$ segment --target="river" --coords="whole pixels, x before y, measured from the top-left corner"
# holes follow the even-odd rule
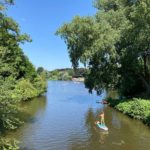
[[[150,128],[145,125],[139,121],[132,119],[109,107],[95,102],[98,100],[102,100],[106,95],[105,91],[101,96],[97,96],[94,92],[93,94],[89,94],[87,89],[85,89],[83,83],[78,83],[66,81],[48,81],[48,89],[47,93],[43,96],[36,98],[31,101],[21,104],[26,113],[22,114],[22,118],[26,120],[25,124],[16,131],[14,132],[7,133],[7,137],[11,138],[15,138],[22,142],[20,144],[22,150],[143,150],[150,150]],[[104,109],[105,115],[105,121],[110,131],[103,131],[97,128],[94,124],[94,122],[97,118],[98,113]]]

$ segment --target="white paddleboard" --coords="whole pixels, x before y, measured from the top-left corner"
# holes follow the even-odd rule
[[[108,131],[108,127],[106,125],[102,125],[98,123],[97,122],[97,126],[102,129],[106,131]]]

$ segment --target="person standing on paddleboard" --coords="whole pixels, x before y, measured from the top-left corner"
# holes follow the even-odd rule
[[[105,125],[104,116],[104,111],[103,111],[97,116],[100,117],[100,121],[95,121],[95,124],[98,124]]]
[[[102,111],[99,115],[100,119],[100,123],[101,125],[105,125],[104,116],[104,111]]]
[[[100,121],[96,121],[95,123],[99,128],[104,130],[107,131],[108,131],[108,129],[106,125],[105,126],[104,115],[104,111],[103,111],[97,116],[100,117]]]

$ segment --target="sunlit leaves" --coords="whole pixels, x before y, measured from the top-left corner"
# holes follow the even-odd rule
[[[73,21],[69,24],[65,24],[58,30],[56,34],[58,35],[59,34],[65,41],[67,45],[69,52],[69,53],[73,67],[77,67],[78,66],[78,62],[80,61],[85,64],[86,64],[87,58],[88,60],[87,54],[91,45],[91,44],[95,37],[94,35],[93,28],[94,21],[93,19],[89,17],[84,17],[82,18],[78,16],[73,19]]]
[[[149,38],[150,32],[150,0],[96,0],[95,5],[98,9],[98,11],[94,17],[77,17],[73,19],[71,23],[66,24],[59,29],[57,33],[63,38],[68,46],[69,53],[73,66],[77,67],[79,62],[81,62],[87,66],[89,70],[85,81],[86,85],[91,92],[94,88],[99,94],[104,88],[119,88],[122,94],[129,95],[134,95],[141,92],[148,90],[150,94],[150,72],[149,55],[148,55],[150,48],[150,36]],[[90,22],[84,20],[88,18]]]

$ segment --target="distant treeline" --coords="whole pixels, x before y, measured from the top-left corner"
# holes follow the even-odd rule
[[[62,69],[58,69],[48,72],[48,76],[47,76],[49,80],[72,80],[72,78],[85,77],[86,71],[86,69],[84,68],[79,68],[76,70],[74,70],[70,68],[66,68]]]

